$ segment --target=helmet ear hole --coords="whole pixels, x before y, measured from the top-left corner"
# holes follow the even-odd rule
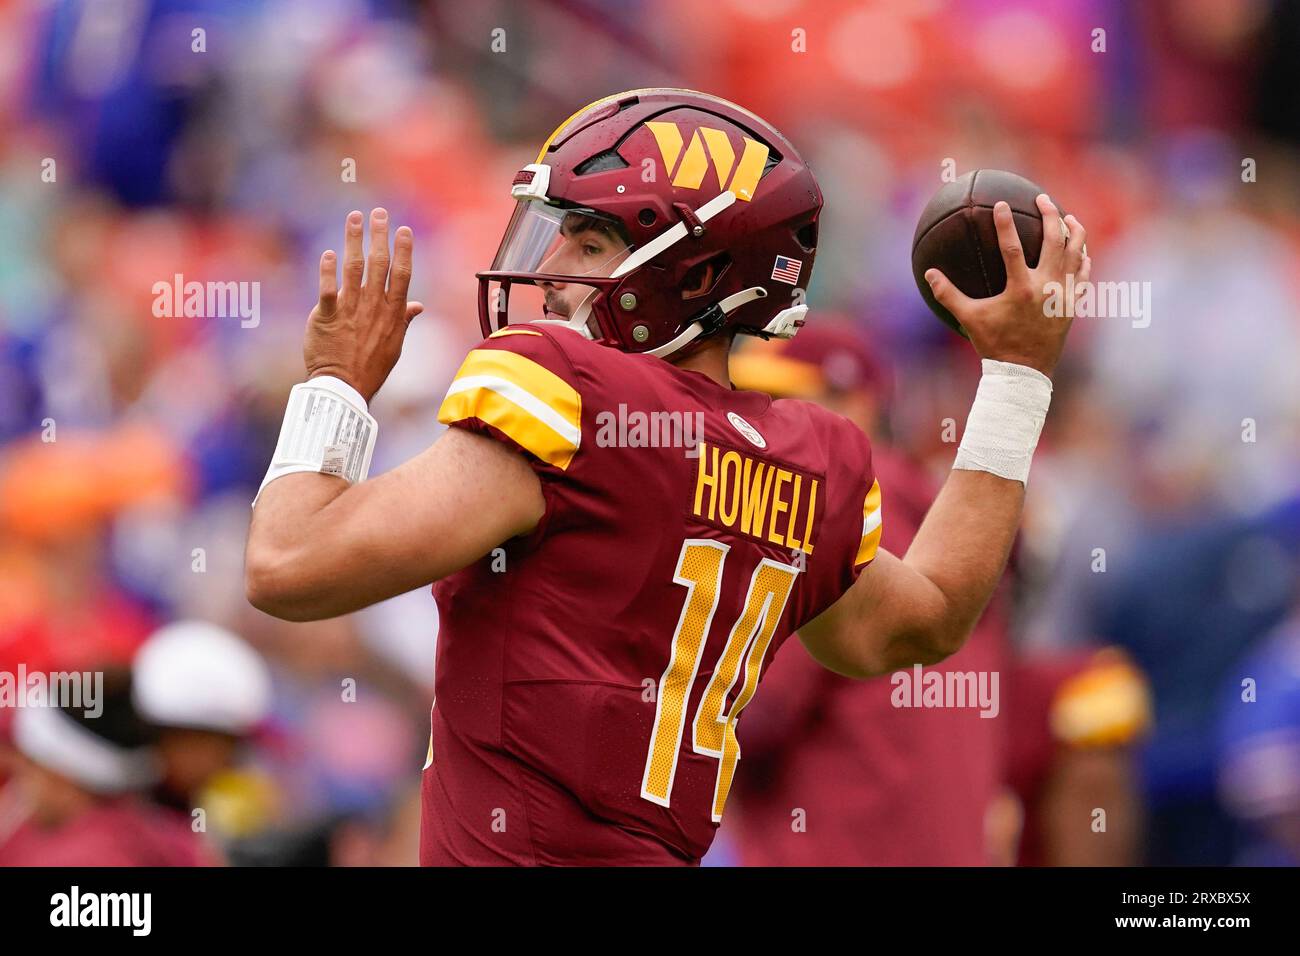
[[[803,250],[808,253],[814,252],[816,248],[818,231],[817,224],[815,220],[806,224],[795,231],[795,238]]]
[[[731,258],[727,253],[722,252],[693,266],[688,270],[681,283],[683,300],[693,299],[708,295],[717,285],[722,275],[731,263]]]
[[[656,214],[653,209],[647,207],[640,210],[638,214],[638,222],[644,227],[649,227],[653,225],[657,218]]]

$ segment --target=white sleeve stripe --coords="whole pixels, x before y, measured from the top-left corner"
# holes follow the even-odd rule
[[[473,375],[455,379],[448,390],[447,396],[481,388],[497,393],[522,409],[553,430],[576,449],[580,444],[581,430],[568,421],[550,406],[517,384],[500,377],[491,375]]]
[[[882,513],[879,508],[864,518],[862,534],[864,537],[871,533],[881,526],[882,518]]]

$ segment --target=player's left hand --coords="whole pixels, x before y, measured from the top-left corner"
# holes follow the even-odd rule
[[[332,375],[348,383],[369,401],[383,384],[399,358],[408,325],[425,307],[419,302],[406,302],[412,270],[413,232],[407,225],[396,230],[390,269],[389,219],[385,209],[376,207],[370,214],[370,249],[368,259],[362,251],[363,214],[353,210],[346,220],[342,291],[338,290],[336,254],[332,249],[324,252],[320,261],[319,300],[308,319],[304,347],[304,356],[308,377]]]

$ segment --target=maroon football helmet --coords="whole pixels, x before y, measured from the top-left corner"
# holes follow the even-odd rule
[[[580,109],[549,137],[535,161],[517,174],[511,187],[517,205],[490,270],[480,273],[479,315],[484,336],[508,325],[510,286],[515,283],[587,286],[591,292],[566,318],[533,320],[560,322],[607,346],[667,357],[725,329],[768,337],[790,338],[804,322],[804,291],[812,274],[822,196],[813,175],[789,141],[757,115],[718,97],[681,89],[644,89],[615,94]],[[617,238],[618,253],[586,271],[556,269],[557,249],[576,231],[594,226]]]

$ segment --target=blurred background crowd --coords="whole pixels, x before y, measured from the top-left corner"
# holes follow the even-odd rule
[[[417,234],[412,298],[425,302],[397,370],[372,407],[382,426],[373,475],[437,439],[436,403],[477,332],[474,271],[488,266],[511,208],[509,181],[556,124],[585,103],[622,88],[683,85],[728,97],[766,117],[798,144],[826,194],[808,329],[785,349],[757,345],[737,356],[737,384],[825,401],[873,434],[884,489],[886,546],[901,551],[950,463],[980,370],[974,353],[924,309],[908,259],[915,219],[946,169],[1009,168],[1038,182],[1087,225],[1095,280],[1151,283],[1149,325],[1118,317],[1077,319],[1030,485],[1024,530],[1006,583],[968,647],[944,666],[1001,674],[1000,715],[891,708],[887,681],[856,685],[812,668],[797,641],[782,651],[740,726],[740,779],[709,863],[1276,863],[1300,862],[1300,307],[1300,9],[1291,0],[923,0],[617,0],[487,0],[471,3],[358,0],[0,0],[0,266],[0,671],[102,669],[166,767],[162,783],[109,794],[15,745],[14,714],[0,709],[0,863],[61,860],[40,837],[94,813],[111,834],[123,799],[143,800],[187,842],[196,806],[205,812],[203,845],[151,860],[355,864],[413,864],[438,620],[432,598],[420,591],[337,621],[289,625],[256,612],[243,600],[242,551],[251,501],[274,445],[288,388],[301,378],[301,337],[322,249],[337,248],[345,213],[381,204]],[[259,320],[156,316],[153,285],[184,280],[259,283]],[[195,690],[206,682],[241,688],[236,714]],[[158,682],[177,700],[149,703]],[[82,863],[102,844],[80,840]]]

